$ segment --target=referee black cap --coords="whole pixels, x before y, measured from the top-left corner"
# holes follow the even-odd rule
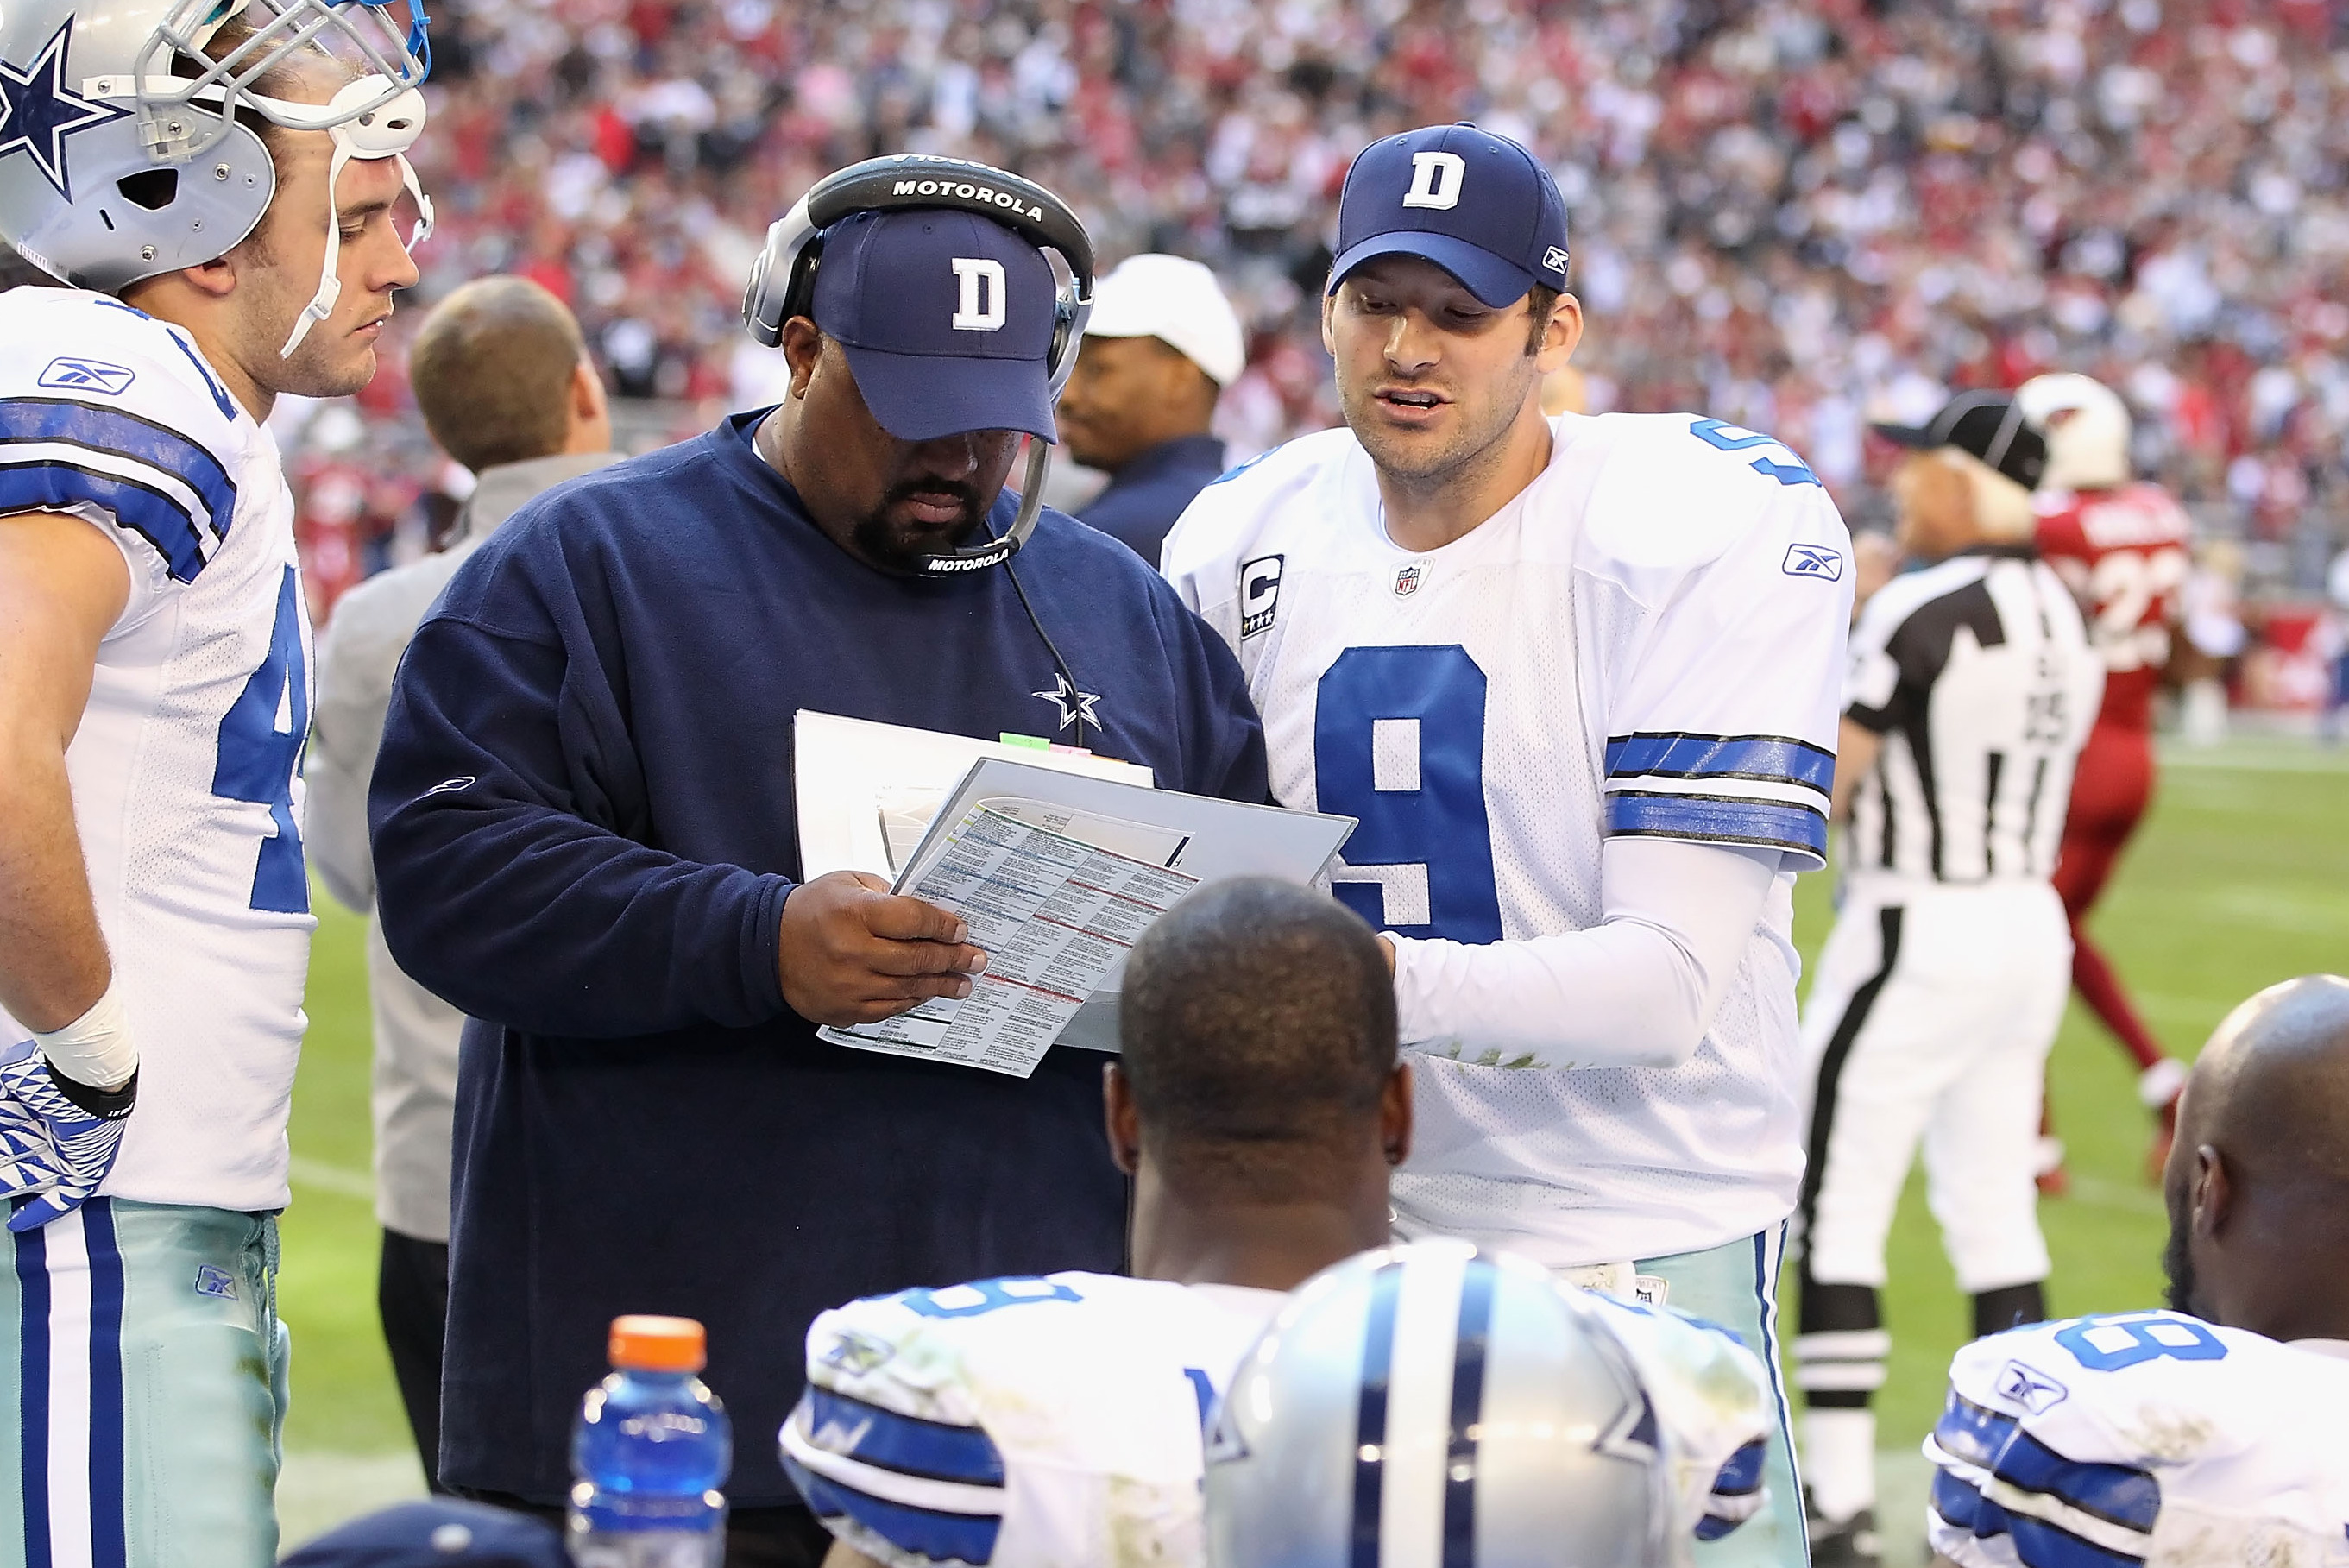
[[[1969,391],[1957,394],[1921,427],[1876,422],[1870,427],[1876,433],[1902,447],[1920,450],[1953,448],[1966,452],[2028,490],[2039,488],[2048,461],[2044,436],[2028,421],[2021,407],[2010,394],[1994,391]]]

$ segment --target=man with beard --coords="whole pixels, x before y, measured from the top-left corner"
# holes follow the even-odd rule
[[[1275,789],[1283,802],[1361,819],[1332,872],[1337,894],[1385,934],[1423,1138],[1392,1185],[1401,1235],[1455,1234],[1725,1324],[1775,1369],[1773,1283],[1802,1167],[1791,918],[1792,874],[1821,865],[1851,593],[1847,530],[1812,470],[1771,438],[1691,415],[1543,416],[1541,377],[1566,364],[1581,333],[1581,307],[1567,294],[1566,210],[1547,169],[1516,143],[1463,124],[1413,130],[1366,148],[1347,176],[1322,320],[1348,428],[1297,439],[1203,491],[1167,541],[1166,573],[1238,652],[1265,723]],[[1772,1440],[1771,1507],[1736,1536],[1698,1547],[1699,1563],[1805,1563],[1797,1491],[1783,1434]]]
[[[602,469],[526,506],[466,563],[414,638],[390,709],[370,799],[383,932],[400,966],[471,1018],[459,1079],[441,1480],[461,1491],[553,1511],[569,1490],[564,1438],[580,1394],[601,1376],[605,1324],[627,1310],[687,1314],[709,1325],[710,1371],[741,1435],[731,1480],[731,1563],[813,1561],[827,1540],[792,1493],[770,1440],[800,1394],[802,1337],[817,1312],[844,1299],[972,1277],[1121,1266],[1126,1192],[1104,1140],[1099,1058],[1055,1051],[1024,1081],[820,1044],[816,1026],[870,1022],[969,988],[986,961],[955,916],[851,872],[802,880],[793,797],[792,715],[802,708],[990,738],[1007,731],[1056,736],[1150,767],[1161,787],[1257,800],[1267,794],[1260,732],[1232,656],[1125,546],[1049,511],[1009,563],[936,575],[922,563],[1010,525],[1018,502],[1002,489],[1022,432],[1050,441],[1056,288],[1042,252],[1011,228],[959,208],[854,211],[826,228],[812,293],[777,334],[791,375],[781,407],[735,417],[688,444]]]
[[[2288,981],[2257,994],[2222,1021],[2189,1076],[2163,1182],[2171,1227],[2165,1256],[2170,1310],[2118,1314],[2036,1326],[1980,1340],[1957,1355],[1947,1408],[1926,1447],[1937,1466],[1929,1525],[1934,1550],[1959,1565],[2043,1568],[2143,1561],[2170,1563],[2343,1563],[2349,1523],[2349,979],[2323,975]]]

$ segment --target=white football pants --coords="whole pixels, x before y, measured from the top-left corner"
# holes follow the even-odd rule
[[[1931,1205],[1961,1289],[1971,1295],[2045,1278],[2050,1263],[2036,1215],[2033,1153],[2041,1111],[2044,1063],[2059,1026],[2070,983],[2071,943],[2059,895],[2044,881],[2010,881],[1960,886],[1888,878],[1853,878],[1801,1017],[1810,1107],[1805,1237],[1809,1276],[1824,1284],[1885,1284],[1885,1241],[1920,1135]]]

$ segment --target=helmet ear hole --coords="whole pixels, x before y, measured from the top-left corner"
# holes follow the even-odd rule
[[[117,189],[125,200],[139,207],[150,211],[160,211],[170,206],[177,197],[178,171],[174,169],[158,167],[123,177],[117,181]]]

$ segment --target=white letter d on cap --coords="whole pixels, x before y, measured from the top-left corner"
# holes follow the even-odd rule
[[[1464,176],[1465,160],[1455,154],[1436,150],[1413,153],[1413,181],[1401,205],[1409,208],[1448,210],[1457,206]]]
[[[992,259],[956,257],[951,264],[959,284],[958,307],[950,323],[957,330],[995,331],[1005,325],[1005,272],[1001,263]]]

